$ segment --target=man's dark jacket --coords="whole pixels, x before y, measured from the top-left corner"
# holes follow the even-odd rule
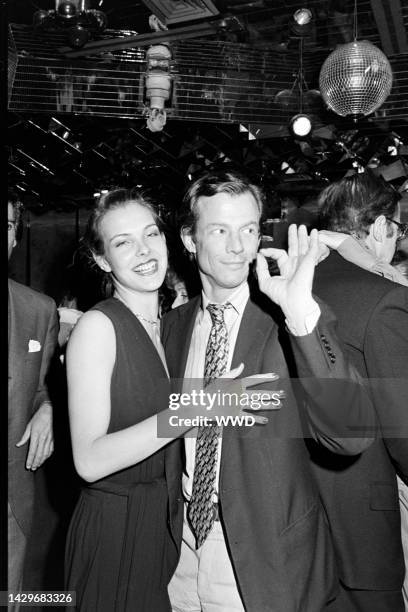
[[[244,362],[245,366],[242,376],[258,373],[275,372],[281,376],[276,388],[288,388],[287,396],[281,409],[267,413],[269,420],[268,425],[246,428],[224,427],[220,472],[219,495],[222,521],[238,586],[247,612],[319,612],[336,592],[338,578],[334,567],[332,546],[325,516],[311,472],[303,436],[302,419],[288,383],[288,372],[278,338],[278,328],[270,316],[249,299],[244,312],[233,356],[232,368]],[[304,364],[301,376],[331,378],[353,376],[344,360],[333,331],[333,321],[322,321],[311,335],[294,340],[293,350],[299,362]],[[369,430],[375,423],[371,404],[355,388],[350,390],[360,407],[353,417],[336,410],[328,411],[325,398],[317,405],[309,406],[307,419],[312,423],[313,435],[330,448],[346,454],[362,451],[372,440],[338,439],[339,422],[353,418],[357,427],[363,422]],[[197,297],[164,317],[163,338],[167,362],[172,377],[183,378],[195,319],[201,300]],[[170,499],[171,526],[176,543],[180,546],[182,533],[183,503],[180,487],[181,467],[178,442],[168,447],[166,467]]]
[[[347,355],[363,377],[370,379],[374,402],[380,425],[379,438],[361,455],[354,457],[338,457],[312,444],[313,465],[327,512],[337,554],[341,580],[348,588],[375,590],[396,590],[401,588],[405,572],[400,533],[400,518],[396,477],[396,468],[404,480],[408,481],[408,289],[348,262],[334,252],[317,266],[313,290],[315,294],[329,305],[337,317],[338,324],[337,331],[344,344]]]

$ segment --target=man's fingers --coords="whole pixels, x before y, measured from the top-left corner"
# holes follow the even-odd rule
[[[263,286],[265,282],[267,282],[270,277],[268,266],[265,256],[261,253],[257,253],[256,262],[256,272],[258,279],[259,287]]]
[[[288,229],[288,255],[291,257],[296,257],[299,255],[299,251],[298,230],[296,224],[291,224]]]
[[[49,458],[52,453],[53,447],[53,443],[51,434],[49,434],[46,439],[44,444],[43,453],[43,458],[41,463],[42,463],[47,459]]]
[[[309,248],[309,238],[306,227],[305,225],[300,225],[298,229],[298,254],[300,255],[304,255],[308,252]]]
[[[319,241],[324,244],[331,248],[336,249],[348,238],[350,238],[350,236],[341,232],[338,232],[326,230],[319,230]]]
[[[21,439],[16,444],[17,447],[21,447],[22,445],[26,444],[30,437],[30,434],[31,428],[29,423],[26,427],[26,428]]]
[[[233,379],[238,377],[243,370],[244,368],[244,363],[241,363],[240,365],[235,368],[232,369],[218,377],[219,378],[223,379],[224,378],[229,379]]]
[[[286,397],[286,392],[282,390],[274,391],[261,390],[257,391],[252,391],[249,393],[250,399],[250,406],[244,409],[250,411],[269,410],[273,410],[280,409],[282,405],[282,401],[280,401]]]
[[[36,455],[38,443],[38,437],[32,436],[31,436],[28,454],[26,462],[26,468],[28,469],[32,469],[33,465],[34,459]]]
[[[319,234],[317,229],[313,229],[310,234],[310,238],[309,251],[314,257],[317,261],[317,259],[319,255]]]
[[[32,460],[31,469],[34,470],[41,466],[48,456],[47,454],[48,450],[48,445],[47,441],[48,437],[42,436],[38,436],[38,442],[35,453]]]
[[[288,255],[286,251],[283,249],[274,248],[270,247],[271,248],[263,248],[259,250],[259,253],[266,257],[273,259],[278,263],[278,265],[283,263],[288,259]]]
[[[255,423],[259,425],[265,425],[267,424],[269,420],[268,418],[263,416],[259,416],[253,415],[251,413],[251,416],[254,420]]]
[[[253,386],[260,384],[260,381],[265,382],[271,382],[279,379],[279,375],[275,373],[265,373],[263,374],[257,374],[242,378],[241,383],[244,389]]]

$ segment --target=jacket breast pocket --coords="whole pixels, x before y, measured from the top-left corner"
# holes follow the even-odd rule
[[[398,496],[396,482],[394,486],[391,482],[383,482],[379,481],[377,482],[372,482],[370,485],[369,497],[370,509],[376,511],[397,511],[399,508]]]
[[[27,352],[24,359],[24,367],[28,369],[32,369],[32,368],[36,369],[41,367],[42,353],[43,355],[42,350],[39,351]],[[24,372],[21,374],[24,375]]]

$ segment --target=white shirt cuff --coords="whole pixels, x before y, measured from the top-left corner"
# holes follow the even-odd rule
[[[320,308],[315,301],[315,304],[306,314],[302,315],[302,318],[285,319],[286,326],[291,334],[295,336],[300,336],[307,335],[313,332],[315,328],[320,317],[321,312]]]

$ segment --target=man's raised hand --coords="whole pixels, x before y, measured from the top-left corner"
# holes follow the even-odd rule
[[[313,229],[309,236],[305,225],[298,226],[291,224],[288,231],[288,250],[273,248],[261,249],[257,256],[257,271],[259,287],[271,300],[280,306],[287,319],[293,320],[299,317],[304,317],[316,303],[312,297],[312,287],[315,267],[321,258],[322,252],[319,242],[318,230]],[[277,263],[280,272],[280,276],[270,276],[266,259],[266,257],[274,259]]]

